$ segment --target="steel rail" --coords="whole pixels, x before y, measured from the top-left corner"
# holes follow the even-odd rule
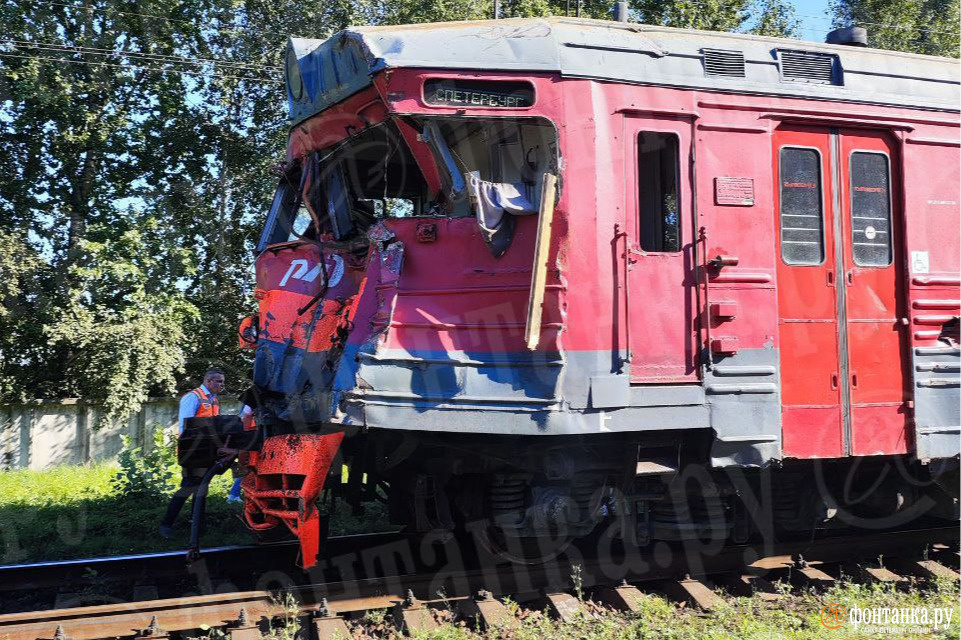
[[[187,550],[170,551],[6,565],[0,565],[0,593],[61,587],[73,584],[82,585],[91,570],[97,572],[98,579],[118,581],[148,577],[153,579],[184,574]],[[262,568],[292,567],[299,544],[294,540],[253,545],[222,546],[202,549],[201,556],[205,571],[213,573],[230,574]],[[338,556],[358,552],[364,549],[402,540],[405,536],[396,532],[338,536],[327,539],[326,555]]]
[[[328,615],[399,606],[412,591],[424,603],[456,603],[481,590],[523,601],[551,591],[609,586],[625,580],[637,583],[677,580],[684,575],[705,576],[744,571],[752,567],[756,571],[789,567],[800,553],[813,562],[836,563],[875,559],[881,554],[891,558],[916,558],[933,544],[957,544],[960,535],[956,526],[860,535],[845,535],[809,541],[724,546],[711,556],[691,558],[681,544],[645,549],[629,549],[590,558],[575,550],[548,564],[533,566],[487,563],[479,567],[459,566],[455,560],[462,559],[460,543],[454,539],[441,548],[432,547],[434,567],[420,566],[416,572],[357,579],[345,575],[344,580],[286,588],[299,602],[299,614],[317,613],[326,600]],[[159,627],[168,632],[192,631],[203,625],[226,628],[237,625],[243,608],[245,618],[255,625],[284,614],[284,609],[270,591],[254,591],[4,615],[0,616],[0,638],[7,640],[34,640],[53,637],[59,625],[71,640],[95,640],[103,638],[148,637],[146,630],[155,616]],[[391,557],[414,553],[409,540],[398,539],[382,544],[368,564]]]

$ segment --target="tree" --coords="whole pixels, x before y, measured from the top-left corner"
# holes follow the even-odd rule
[[[685,28],[718,31],[738,31],[749,18],[750,0],[636,0],[633,5],[638,21],[643,23]]]
[[[80,395],[104,403],[111,418],[136,410],[147,396],[189,386],[211,363],[226,367],[239,387],[249,366],[250,354],[237,349],[235,328],[244,313],[252,310],[252,250],[276,182],[269,166],[283,159],[287,128],[281,63],[287,33],[322,38],[356,20],[374,21],[377,5],[345,1],[291,3],[285,6],[259,0],[182,0],[176,3],[85,0],[63,3],[6,1],[0,9],[0,74],[6,102],[0,102],[0,161],[11,178],[0,183],[0,227],[3,245],[16,244],[23,255],[37,255],[37,267],[53,278],[21,279],[24,285],[4,298],[24,302],[1,319],[0,375],[18,368],[17,385],[0,384],[0,401],[28,394],[34,397]]]
[[[793,6],[781,0],[761,0],[758,9],[757,22],[751,30],[752,34],[775,37],[796,38],[800,36],[800,23],[797,17]]]
[[[134,5],[116,0],[93,0],[80,4],[34,2],[2,5],[0,25],[6,38],[0,50],[0,70],[8,100],[0,106],[0,157],[11,180],[0,182],[0,227],[13,233],[22,251],[38,255],[52,279],[32,282],[21,294],[31,305],[4,321],[26,329],[12,336],[19,341],[4,348],[6,365],[14,358],[31,386],[20,391],[36,396],[82,395],[105,402],[111,418],[133,411],[151,391],[169,392],[194,342],[182,328],[196,313],[182,285],[198,270],[194,233],[208,226],[209,215],[196,179],[209,170],[209,116],[190,99],[207,78],[229,75],[222,70],[191,61],[203,54],[208,18],[217,8],[202,1],[180,3],[164,18],[162,3],[145,2]]]
[[[45,342],[41,326],[33,320],[31,311],[38,312],[35,304],[36,292],[32,283],[48,281],[50,274],[44,267],[43,261],[26,242],[23,234],[0,229],[0,311],[0,398],[8,400],[25,400],[30,394],[33,371],[22,364],[33,361],[44,351]]]
[[[867,28],[869,46],[886,49],[959,58],[959,34],[961,27],[959,20],[959,3],[955,0],[832,0],[831,6],[835,27],[862,26]]]

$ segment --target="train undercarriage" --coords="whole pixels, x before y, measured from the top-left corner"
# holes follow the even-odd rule
[[[924,465],[903,456],[813,461],[788,460],[765,469],[728,468],[712,469],[705,463],[711,440],[709,433],[660,432],[655,436],[556,437],[546,446],[543,438],[506,437],[374,430],[345,437],[316,499],[318,527],[308,535],[326,536],[325,520],[337,509],[348,509],[360,516],[370,502],[384,502],[391,525],[413,534],[471,535],[499,559],[523,563],[547,561],[575,541],[602,531],[635,547],[657,542],[743,543],[752,540],[788,540],[846,528],[877,531],[901,528],[917,522],[958,519],[958,461]],[[261,514],[252,521],[264,536],[289,533],[272,514],[304,512],[300,489],[313,481],[290,474],[282,480],[289,493],[264,491],[265,499],[249,501]],[[245,484],[251,495],[280,476],[251,474]],[[322,538],[315,545],[322,556]]]

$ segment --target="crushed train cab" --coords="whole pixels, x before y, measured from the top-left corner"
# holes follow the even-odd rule
[[[242,336],[257,353],[250,399],[266,439],[247,461],[245,518],[257,530],[291,529],[301,537],[305,567],[315,563],[323,530],[323,489],[357,507],[365,500],[386,499],[393,521],[412,530],[458,530],[478,521],[495,547],[528,550],[530,540],[581,536],[611,519],[634,542],[695,536],[750,536],[763,512],[782,533],[873,518],[956,517],[959,440],[959,72],[956,61],[869,49],[597,21],[554,18],[348,29],[326,40],[290,39],[286,67],[291,126],[287,155],[256,257],[257,314]],[[769,482],[773,502],[746,509],[745,494]],[[870,500],[847,499],[850,486],[866,489]]]

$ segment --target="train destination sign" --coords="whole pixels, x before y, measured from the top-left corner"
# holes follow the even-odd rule
[[[425,82],[424,89],[425,102],[430,105],[445,106],[491,108],[524,108],[532,106],[534,102],[534,88],[527,82],[430,79]]]

